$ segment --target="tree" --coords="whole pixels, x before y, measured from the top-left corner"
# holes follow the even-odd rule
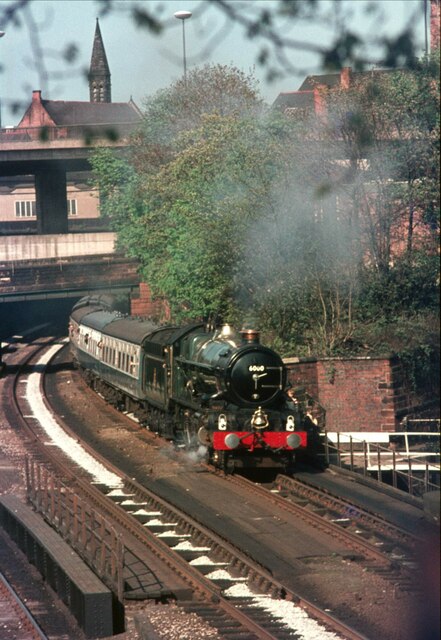
[[[263,102],[259,95],[256,81],[253,75],[247,74],[232,66],[206,65],[188,71],[186,79],[180,79],[144,101],[144,113],[142,125],[132,141],[134,149],[132,160],[138,170],[145,173],[154,173],[163,165],[173,159],[189,141],[188,137],[181,136],[186,132],[190,132],[199,126],[203,117],[213,114],[223,117],[258,117],[263,108]]]
[[[134,138],[131,166],[123,172],[131,179],[115,180],[115,159],[102,151],[95,157],[94,166],[104,194],[103,207],[119,234],[119,244],[140,260],[143,275],[156,294],[167,295],[176,317],[206,315],[210,313],[231,311],[233,273],[240,235],[253,207],[246,186],[254,170],[253,159],[247,139],[251,139],[262,105],[254,87],[253,80],[234,68],[207,65],[190,73],[185,86],[179,81],[147,102],[142,128]]]
[[[258,324],[271,342],[285,353],[330,355],[401,344],[389,329],[381,335],[380,329],[398,317],[404,319],[436,310],[436,266],[425,244],[408,243],[408,190],[414,191],[414,221],[426,226],[433,241],[433,214],[429,226],[427,212],[433,213],[436,205],[433,184],[438,181],[435,154],[437,128],[435,75],[425,67],[426,80],[416,72],[380,74],[378,86],[369,75],[351,90],[329,92],[327,116],[293,120],[263,109],[258,97],[250,102],[248,91],[243,91],[244,77],[232,85],[243,101],[226,115],[210,103],[205,114],[201,91],[187,97],[193,121],[182,116],[179,127],[169,113],[179,112],[181,84],[170,88],[169,100],[162,94],[148,103],[142,132],[136,138],[130,176],[122,193],[110,169],[110,207],[123,246],[141,261],[143,276],[157,294],[167,295],[177,318],[220,314],[231,319]],[[407,85],[413,88],[409,127],[399,130],[405,116],[400,111]],[[206,68],[197,72],[206,84],[213,71]],[[425,91],[434,97],[430,108]],[[171,119],[173,125],[171,133],[166,125]],[[194,117],[197,103],[200,115]],[[236,73],[224,68],[221,73]]]
[[[432,245],[432,250],[436,246],[439,223],[436,214],[439,209],[439,54],[427,60],[421,61],[414,70],[399,70],[367,74],[354,82],[350,89],[334,89],[328,96],[328,117],[322,127],[323,136],[334,150],[334,157],[346,158],[347,166],[344,171],[333,170],[333,174],[341,176],[341,184],[352,202],[351,209],[353,220],[364,239],[364,261],[368,260],[379,271],[387,273],[394,260],[404,253],[411,261],[416,233],[421,247],[423,241]]]

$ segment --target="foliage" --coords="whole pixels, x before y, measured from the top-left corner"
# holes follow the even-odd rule
[[[359,295],[357,312],[360,319],[368,321],[386,317],[390,320],[400,315],[411,316],[425,311],[436,312],[439,307],[439,255],[430,255],[420,252],[413,256],[413,260],[409,261],[406,255],[401,258],[385,273],[379,272],[365,268],[361,276],[362,287]]]
[[[329,107],[327,118],[290,119],[264,109],[251,79],[227,67],[195,69],[184,100],[185,87],[179,81],[147,102],[141,131],[136,135],[130,163],[98,153],[95,166],[102,182],[102,206],[119,233],[120,245],[140,260],[143,276],[156,295],[167,296],[176,320],[214,315],[245,324],[258,325],[267,341],[286,355],[335,355],[399,353],[416,364],[412,376],[416,386],[439,349],[429,326],[437,316],[439,275],[436,240],[439,232],[439,196],[438,131],[439,63],[431,57],[413,71],[369,75],[348,90],[337,89],[326,96]],[[220,90],[217,101],[209,86],[231,86],[232,97],[226,102]],[[409,333],[418,341],[411,344]]]
[[[258,95],[257,85],[253,76],[244,73],[235,67],[220,65],[206,65],[189,70],[185,81],[182,77],[145,101],[142,125],[133,140],[134,149],[133,162],[139,172],[154,173],[164,164],[172,160],[175,155],[192,140],[183,134],[199,127],[202,118],[211,114],[226,117],[258,116],[262,108],[262,102]]]
[[[341,157],[341,147],[349,161],[348,169],[341,171],[335,165],[331,175],[336,176],[353,212],[353,222],[359,229],[363,245],[363,255],[375,269],[387,272],[397,253],[406,250],[410,259],[416,239],[420,244],[423,239],[435,251],[438,243],[439,225],[439,54],[430,60],[423,60],[414,71],[375,72],[368,78],[354,79],[351,88],[334,90],[327,98],[330,109],[329,119],[322,126],[322,136],[334,150],[330,154],[331,158]]]
[[[265,174],[270,170],[272,162],[265,139],[265,132],[254,119],[238,119],[216,115],[203,117],[199,129],[194,129],[180,153],[159,171],[149,183],[148,202],[149,210],[144,220],[151,232],[146,238],[145,253],[143,257],[143,272],[154,291],[167,296],[176,316],[205,316],[214,314],[231,317],[235,312],[235,302],[238,274],[243,272],[245,262],[241,252],[250,225],[257,220],[266,198]],[[159,233],[153,220],[161,220]]]
[[[255,175],[255,165],[263,162],[267,147],[250,145],[248,140],[257,139],[256,117],[261,108],[261,102],[254,90],[252,79],[233,68],[206,66],[189,74],[186,89],[180,80],[147,103],[142,129],[134,137],[131,167],[120,168],[121,161],[101,150],[95,157],[94,165],[102,195],[102,207],[119,233],[119,242],[129,253],[139,258],[143,274],[155,294],[167,296],[176,318],[204,316],[210,313],[229,313],[232,307],[233,293],[231,285],[238,262],[237,250],[248,220],[257,210],[262,189]],[[251,188],[255,189],[254,198],[250,198]]]

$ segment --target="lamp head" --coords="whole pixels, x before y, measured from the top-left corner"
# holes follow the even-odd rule
[[[174,17],[181,20],[185,20],[191,17],[192,16],[192,12],[183,10],[182,11],[178,11],[174,13]]]

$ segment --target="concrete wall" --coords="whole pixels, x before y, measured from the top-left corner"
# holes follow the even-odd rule
[[[97,233],[58,234],[19,236],[8,236],[0,237],[0,262],[13,262],[27,260],[41,260],[77,256],[110,254],[114,252],[115,234],[111,232]]]

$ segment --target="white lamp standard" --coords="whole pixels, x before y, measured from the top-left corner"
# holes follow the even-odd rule
[[[184,83],[186,86],[186,59],[185,36],[185,20],[189,19],[192,15],[192,12],[182,10],[184,11],[178,11],[174,13],[174,17],[181,20],[182,22],[183,47],[183,55],[184,77]]]
[[[2,126],[1,109],[2,105],[1,104],[1,98],[0,101],[0,129]],[[2,38],[5,34],[5,32],[4,31],[0,31],[0,38]]]

